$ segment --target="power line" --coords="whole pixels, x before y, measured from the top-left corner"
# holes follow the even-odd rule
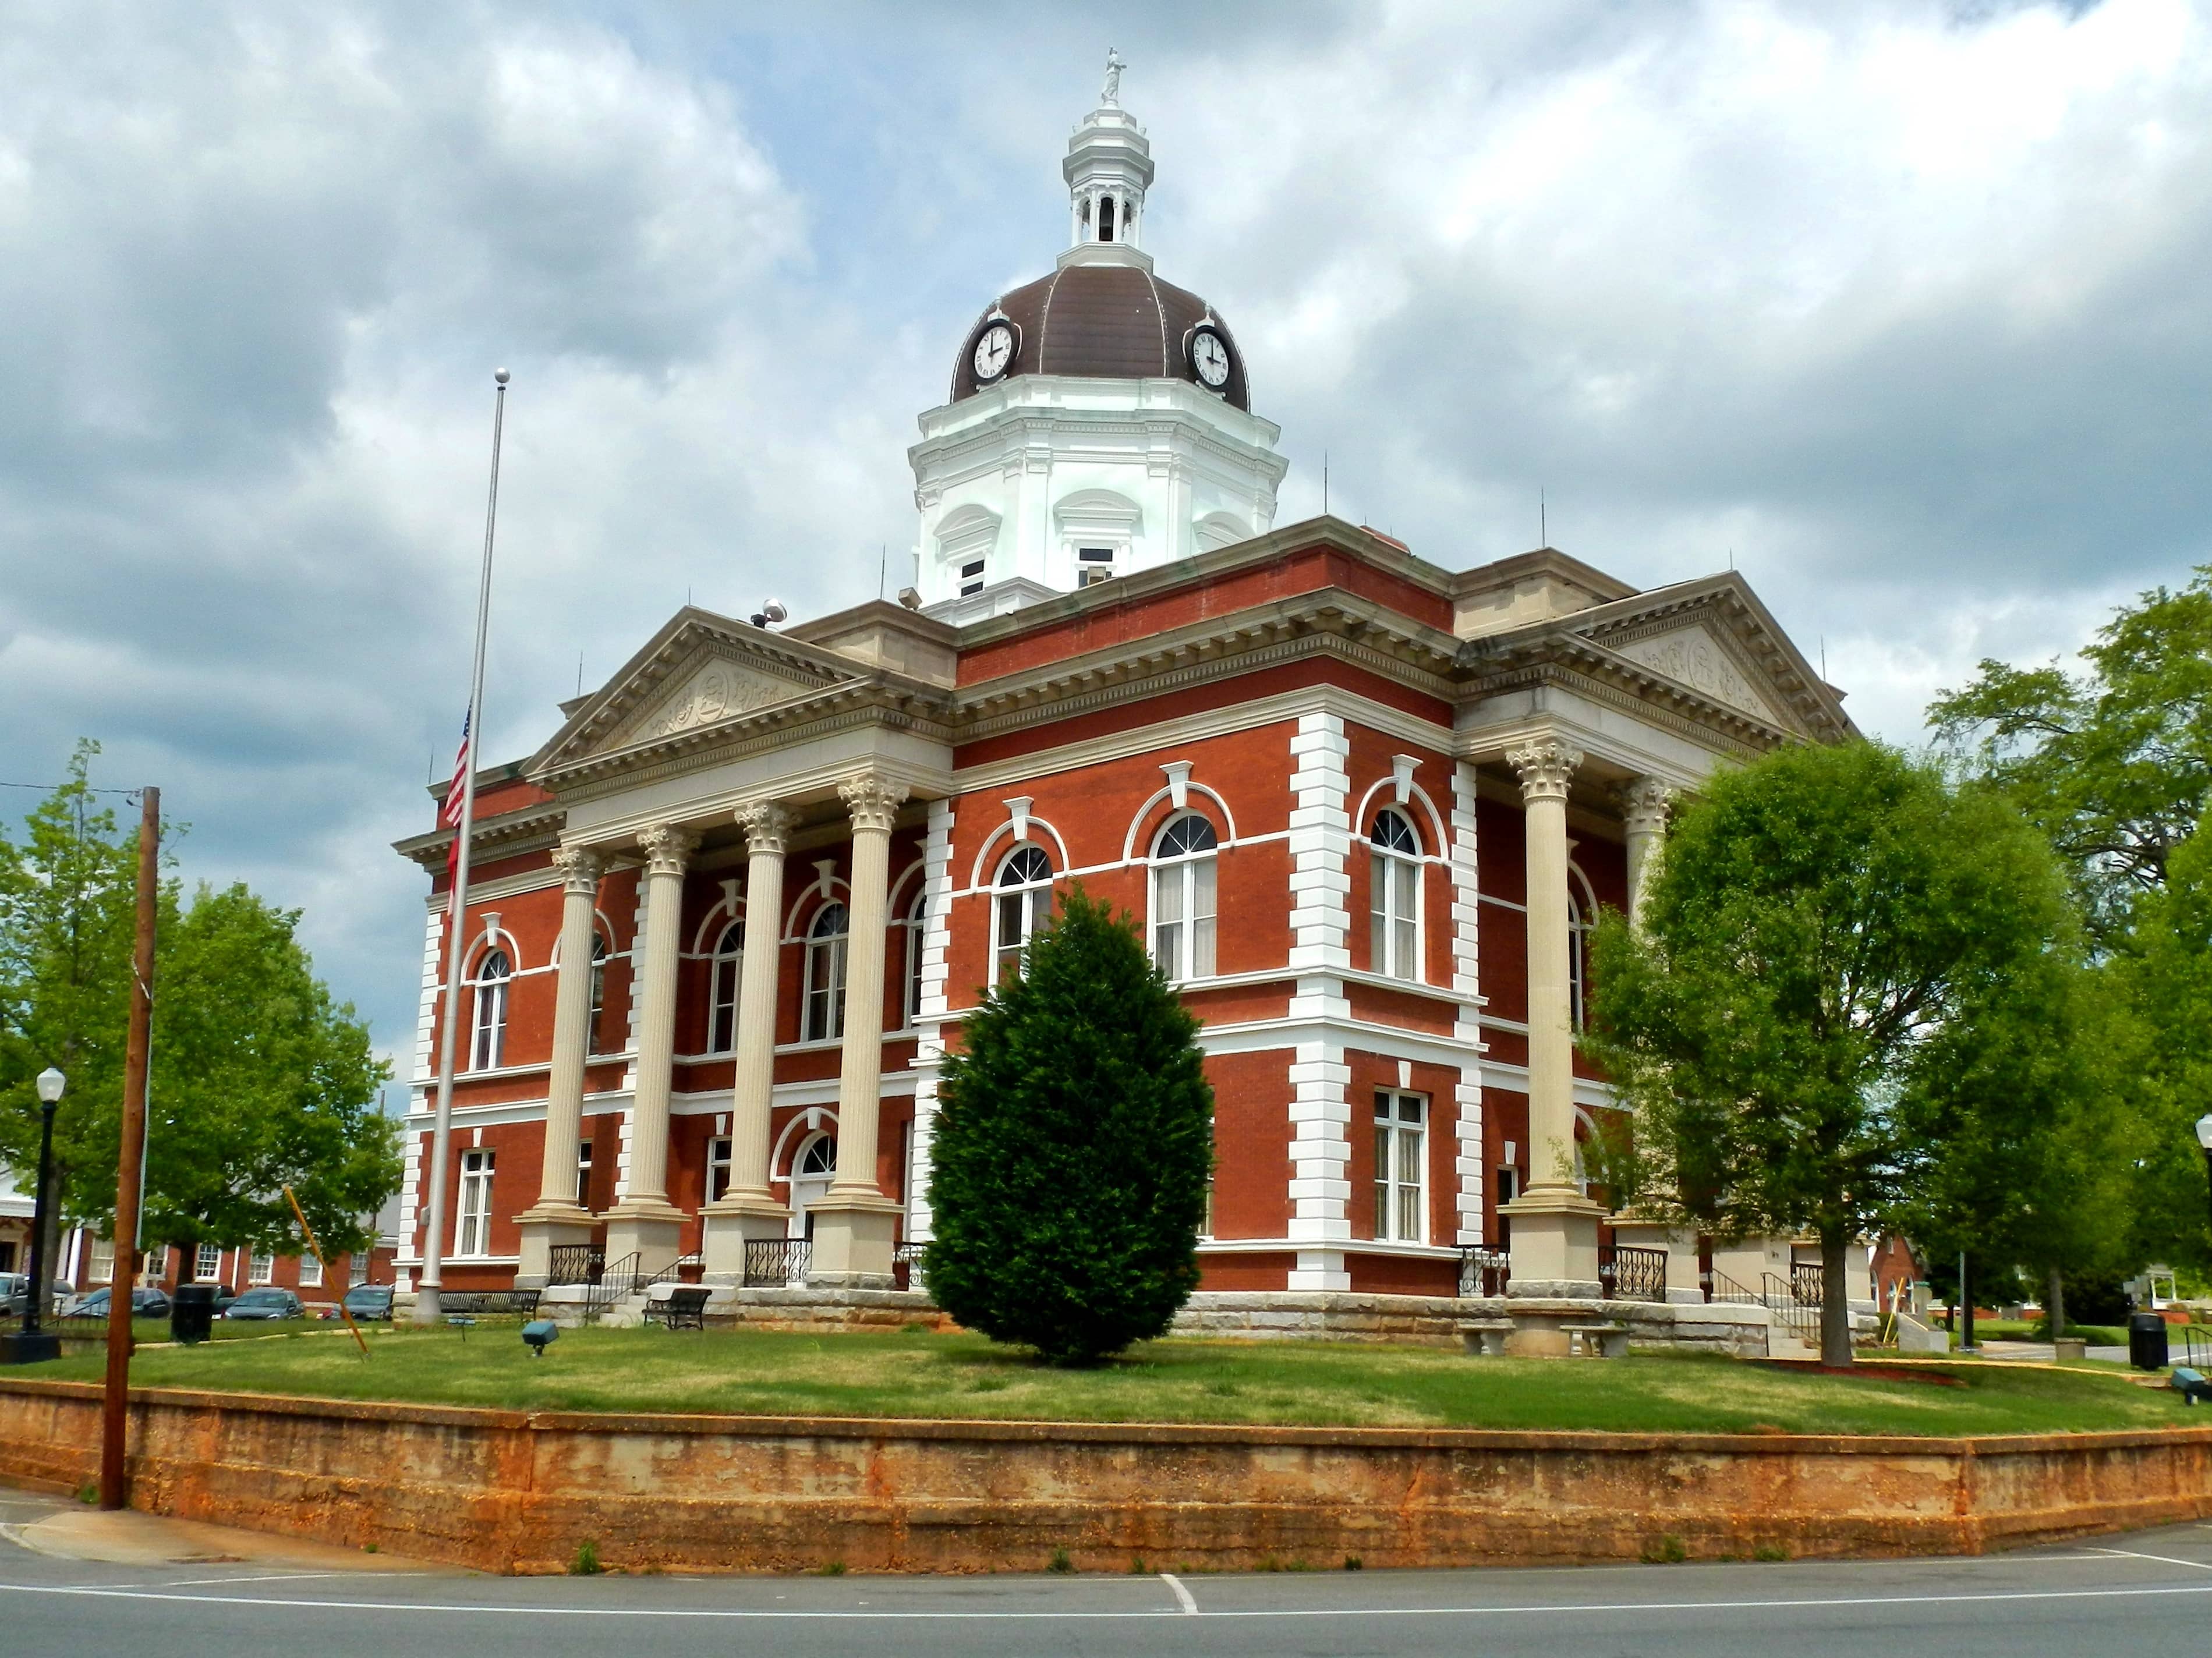
[[[142,796],[143,789],[107,788],[85,785],[81,786],[82,793],[120,795],[135,801]],[[0,786],[36,790],[51,794],[68,786],[64,784],[44,784],[23,782],[0,781]]]

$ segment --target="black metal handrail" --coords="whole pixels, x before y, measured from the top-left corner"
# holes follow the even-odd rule
[[[1771,1272],[1762,1273],[1762,1298],[1770,1313],[1771,1321],[1779,1320],[1802,1345],[1817,1347],[1820,1340],[1820,1312],[1818,1302],[1808,1305],[1798,1298],[1793,1274],[1790,1280]]]
[[[2168,1327],[2169,1340],[2178,1338],[2183,1347],[2179,1363],[2196,1368],[2212,1368],[2212,1328],[2192,1324]]]
[[[556,1245],[549,1253],[549,1283],[555,1284],[596,1284],[601,1281],[606,1263],[605,1251],[602,1246],[588,1244]]]
[[[703,1272],[703,1251],[695,1251],[678,1258],[666,1267],[639,1281],[638,1289],[648,1291],[655,1284],[688,1282],[696,1284]]]
[[[1504,1295],[1510,1277],[1509,1251],[1480,1246],[1462,1246],[1459,1251],[1459,1272],[1458,1294],[1462,1298],[1499,1297]]]
[[[1668,1252],[1665,1248],[1635,1246],[1614,1246],[1601,1261],[1600,1275],[1604,1294],[1610,1298],[1660,1303],[1666,1302]]]
[[[1704,1275],[1707,1303],[1765,1307],[1765,1303],[1764,1297],[1718,1269],[1711,1269]]]
[[[772,1287],[804,1284],[811,1259],[811,1240],[786,1238],[746,1241],[741,1281],[744,1284]]]
[[[1790,1274],[1790,1290],[1793,1297],[1800,1306],[1819,1307],[1824,1303],[1824,1266],[1821,1263],[1793,1262]]]
[[[585,1315],[587,1321],[595,1321],[617,1303],[635,1292],[640,1277],[641,1254],[635,1252],[604,1269],[600,1279],[587,1289]]]

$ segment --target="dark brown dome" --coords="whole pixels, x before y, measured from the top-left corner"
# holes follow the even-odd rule
[[[1231,373],[1219,394],[1226,403],[1249,412],[1249,391],[1243,358],[1225,324],[1199,296],[1161,281],[1135,265],[1074,264],[1000,296],[977,320],[964,340],[955,367],[950,401],[957,402],[978,393],[973,354],[977,339],[994,315],[1002,314],[1016,326],[1018,345],[1005,378],[1030,374],[1108,378],[1174,378],[1200,384],[1185,350],[1189,330],[1204,319],[1218,331],[1229,346]]]

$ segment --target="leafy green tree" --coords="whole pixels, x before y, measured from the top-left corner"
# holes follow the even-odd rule
[[[963,1049],[945,1062],[933,1147],[931,1187],[934,1231],[924,1260],[930,1292],[956,1320],[1000,1341],[1027,1345],[1054,1364],[1085,1364],[1164,1332],[1200,1279],[1195,1250],[1212,1162],[1212,1096],[1195,1038],[1199,1026],[1147,956],[1133,923],[1086,896],[1079,884],[1026,951],[1022,972],[1002,981],[963,1025]]]
[[[1820,1239],[1825,1271],[1821,1351],[1828,1363],[1851,1362],[1845,1253],[1850,1240],[1888,1224],[1941,1151],[1927,1135],[1952,1115],[1978,1121],[2007,1072],[2030,1062],[2002,1050],[2036,1034],[2033,1019],[2008,1004],[2008,987],[2039,976],[2045,958],[2069,948],[2074,926],[2062,875],[2045,841],[1990,793],[1954,793],[1937,773],[1877,744],[1786,749],[1715,778],[1677,812],[1635,931],[1617,914],[1601,922],[1594,945],[1594,1015],[1586,1043],[1637,1111],[1632,1145],[1615,1141],[1600,1154],[1604,1177],[1629,1198],[1724,1236],[1808,1230]]]
[[[2130,950],[2116,964],[2149,1040],[2141,1087],[2142,1125],[2135,1151],[2129,1213],[2133,1220],[2132,1266],[2158,1258],[2177,1266],[2212,1267],[2212,1226],[2208,1226],[2207,1169],[2195,1135],[2194,1121],[2212,1107],[2212,834],[2201,829],[2173,848],[2164,886],[2139,902]]]
[[[270,907],[243,887],[198,890],[187,908],[173,878],[160,887],[143,1240],[149,1243],[295,1248],[298,1232],[281,1187],[290,1183],[325,1247],[340,1252],[370,1242],[361,1223],[398,1187],[397,1127],[376,1108],[378,1088],[389,1074],[350,1006],[334,1005],[295,937],[298,914]],[[103,1226],[113,1212],[134,922],[137,833],[123,834],[88,781],[95,744],[82,744],[64,786],[31,813],[20,844],[0,834],[0,1158],[18,1169],[36,1168],[40,1114],[31,1079],[49,1063],[62,1067],[70,1080],[56,1121],[54,1187],[60,1215]]]
[[[2074,676],[2055,664],[2028,670],[1985,659],[1971,685],[1940,695],[1929,709],[1928,720],[1969,774],[2000,789],[2047,835],[2069,865],[2094,936],[2108,945],[2123,934],[2137,900],[2165,884],[2168,857],[2201,820],[2212,787],[2212,567],[2206,567],[2179,592],[2158,587],[2118,613],[2082,653],[2089,671]]]

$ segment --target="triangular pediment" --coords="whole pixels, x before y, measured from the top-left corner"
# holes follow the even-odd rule
[[[709,652],[696,661],[684,665],[669,677],[673,688],[647,701],[595,749],[610,750],[649,742],[743,715],[820,689],[820,680],[800,680],[725,653]]]
[[[1792,724],[1778,714],[1774,702],[1755,683],[1754,671],[1740,664],[1733,652],[1701,623],[1692,623],[1655,631],[1614,647],[1626,658],[1727,705],[1771,724]]]
[[[566,706],[573,711],[562,728],[531,763],[533,774],[739,720],[780,705],[798,701],[857,676],[832,653],[702,610],[686,610],[670,623],[597,694]]]

